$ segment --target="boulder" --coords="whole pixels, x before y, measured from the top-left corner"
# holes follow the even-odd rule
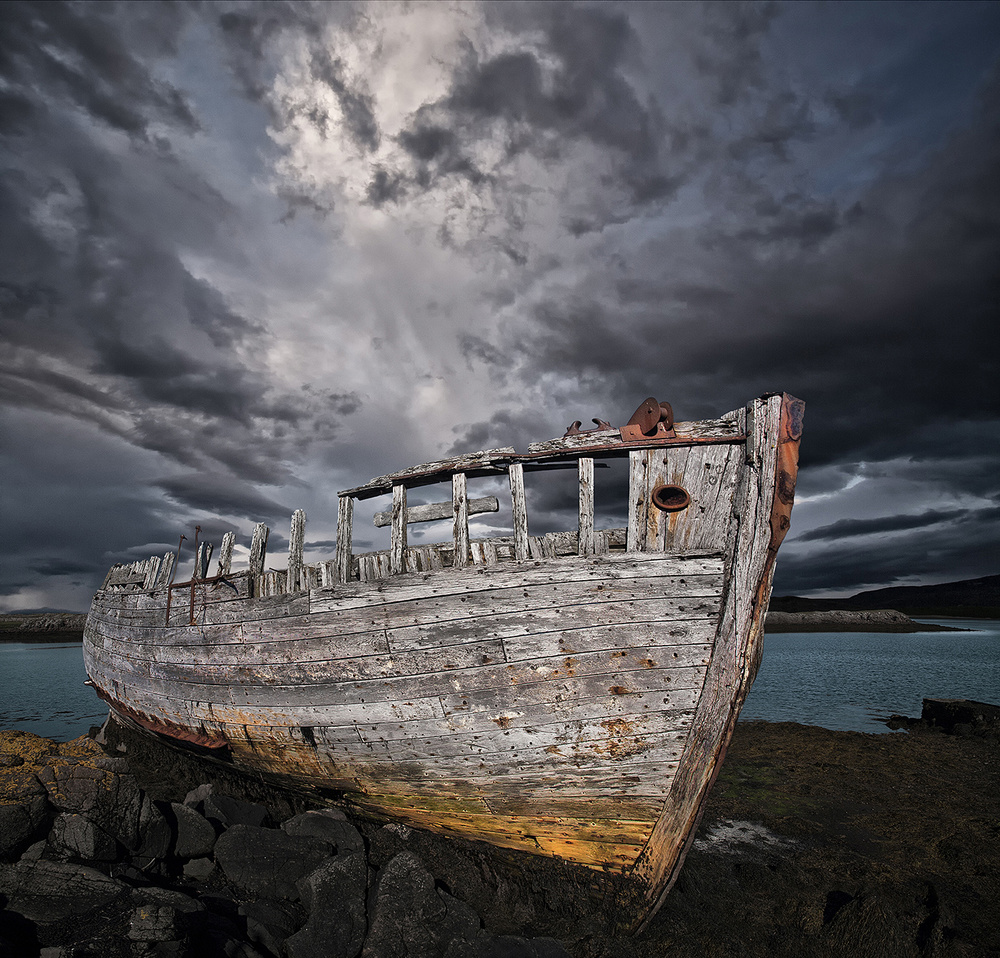
[[[472,940],[478,936],[480,921],[471,909],[437,889],[430,873],[415,855],[405,850],[398,854],[379,871],[370,909],[370,929],[362,951],[363,958],[381,958],[386,955],[406,955],[410,958],[439,958],[453,939]]]
[[[347,854],[326,860],[297,883],[301,899],[308,912],[308,920],[302,928],[285,942],[285,951],[289,958],[357,958],[364,943],[367,925],[365,904],[367,880],[367,864],[362,854]]]
[[[0,866],[0,894],[7,899],[6,907],[36,922],[49,922],[73,916],[80,916],[108,904],[127,892],[127,886],[89,866],[42,860],[34,861],[23,861],[7,866]]]
[[[49,844],[61,855],[90,861],[113,862],[119,858],[119,847],[116,839],[84,816],[76,813],[63,812],[55,818],[49,837]]]
[[[260,827],[264,825],[268,818],[268,809],[260,804],[223,795],[210,794],[202,802],[202,813],[210,821],[224,829],[237,825]]]
[[[8,804],[0,805],[0,861],[14,859],[35,840],[46,824],[47,812],[47,802],[43,796],[22,796],[18,801]]]
[[[324,859],[332,854],[333,846],[328,842],[305,836],[290,836],[279,830],[240,824],[231,827],[218,838],[215,847],[215,859],[230,883],[245,894],[266,898],[296,900],[300,895],[295,883],[310,872]]]
[[[305,916],[301,907],[298,903],[265,899],[259,899],[239,905],[238,913],[246,920],[247,936],[251,943],[259,946],[274,955],[285,955],[284,944],[303,924]]]
[[[336,810],[326,810],[308,811],[292,818],[283,823],[281,827],[286,834],[296,836],[316,837],[332,844],[338,855],[361,853],[365,851],[364,841],[359,831],[347,821],[343,813]]]
[[[178,803],[170,803],[168,815],[172,818],[176,836],[174,846],[174,854],[184,860],[210,855],[214,847],[217,835],[215,828],[206,818],[189,805]]]
[[[58,810],[82,815],[109,834],[114,836],[129,850],[135,850],[140,844],[140,818],[143,808],[144,795],[131,777],[92,763],[51,762],[39,770],[38,779],[46,789],[50,803]]]

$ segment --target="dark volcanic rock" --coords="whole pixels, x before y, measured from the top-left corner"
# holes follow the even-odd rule
[[[119,847],[116,839],[83,815],[67,812],[56,816],[49,838],[50,845],[60,853],[68,857],[100,862],[115,862],[119,856]]]
[[[359,831],[346,820],[346,816],[338,810],[326,809],[305,812],[286,821],[280,827],[288,835],[315,837],[331,843],[339,855],[365,851],[364,841]]]
[[[259,827],[264,825],[268,819],[268,810],[264,805],[223,795],[210,794],[204,799],[201,810],[205,818],[223,828],[228,828],[235,825],[243,825]]]
[[[58,810],[80,814],[117,839],[128,849],[133,850],[140,845],[140,819],[143,809],[144,795],[131,777],[92,763],[51,762],[38,771],[38,779],[46,789],[50,803]]]
[[[7,900],[6,907],[36,922],[48,922],[72,916],[83,915],[113,901],[126,893],[127,886],[95,869],[84,865],[38,860],[0,867],[0,892]]]
[[[367,864],[362,854],[355,853],[338,856],[325,861],[298,882],[298,889],[309,916],[305,925],[284,943],[289,958],[355,958],[361,951],[367,927],[365,904],[367,880]]]
[[[315,868],[321,861],[332,853],[333,848],[330,843],[308,837],[289,836],[279,830],[245,825],[234,825],[219,837],[215,846],[215,858],[229,882],[244,893],[266,898],[295,900],[300,896],[295,883]]]
[[[0,806],[0,861],[9,860],[25,850],[44,830],[47,823],[47,802],[43,795],[24,796],[20,801]]]
[[[239,907],[239,915],[245,918],[248,938],[252,944],[257,945],[274,955],[282,955],[285,942],[303,925],[305,918],[302,907],[297,903],[264,899],[259,899],[243,903]]]
[[[480,926],[479,918],[468,906],[448,907],[455,900],[438,892],[433,877],[418,858],[410,852],[401,852],[379,871],[372,897],[370,928],[362,953],[365,958],[381,958],[388,955],[406,955],[415,958],[439,958],[454,939],[471,940],[477,937]]]
[[[191,859],[209,855],[213,850],[217,836],[215,828],[206,818],[190,806],[179,803],[170,803],[169,813],[173,818],[173,825],[176,831],[174,854],[183,859]]]

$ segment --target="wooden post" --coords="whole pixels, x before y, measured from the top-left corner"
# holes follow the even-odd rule
[[[304,536],[306,517],[305,511],[299,509],[292,514],[290,530],[287,578],[287,589],[289,593],[299,591],[301,587],[303,564]]]
[[[154,588],[158,578],[162,560],[158,557],[152,557],[148,562],[146,573],[143,585],[143,590],[151,590]]]
[[[467,478],[465,473],[455,473],[452,477],[453,509],[453,532],[454,552],[453,567],[458,568],[465,568],[469,563],[469,540],[467,486]]]
[[[156,584],[158,586],[165,586],[170,580],[176,556],[175,552],[166,552],[164,556]]]
[[[529,557],[528,525],[523,475],[523,465],[519,463],[512,463],[508,470],[512,501],[512,516],[515,558],[523,561]]]
[[[249,571],[251,578],[259,576],[263,573],[269,529],[264,523],[258,523],[255,528],[252,540],[249,561]]]
[[[648,505],[646,496],[647,486],[646,476],[647,458],[644,450],[632,450],[629,454],[629,501],[626,551],[645,551],[646,520]]]
[[[194,573],[194,578],[207,578],[209,563],[213,550],[213,546],[211,542],[200,542],[196,558]]]
[[[221,544],[217,572],[218,575],[228,575],[231,570],[232,557],[235,541],[235,533],[231,531],[224,534]]]
[[[339,497],[336,551],[336,568],[337,580],[342,583],[350,581],[352,570],[352,539],[353,497],[348,495]]]
[[[579,495],[578,554],[582,556],[589,556],[595,553],[594,521],[594,459],[589,457],[582,457],[578,461]]]
[[[390,574],[398,574],[405,571],[405,557],[407,542],[406,502],[406,487],[402,484],[394,484],[393,489],[390,560]]]

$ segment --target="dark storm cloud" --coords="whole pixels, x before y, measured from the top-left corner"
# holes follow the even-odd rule
[[[977,570],[996,568],[996,545],[1000,531],[1000,524],[995,515],[990,518],[978,517],[973,513],[969,519],[908,535],[904,533],[868,539],[861,544],[833,544],[826,548],[805,552],[794,551],[779,560],[775,577],[775,594],[806,594],[826,590],[848,595],[885,584],[900,584],[922,578],[928,581],[956,581],[977,576]]]
[[[0,116],[15,119],[14,132],[25,124],[27,118],[46,109],[49,97],[66,100],[101,121],[132,136],[145,136],[150,120],[157,119],[192,130],[198,127],[197,120],[180,92],[154,77],[141,55],[170,53],[185,18],[181,5],[151,4],[129,10],[124,18],[119,4],[103,3],[20,2],[13,0],[0,5],[0,73],[10,86],[4,91],[7,108]],[[37,90],[46,90],[48,97],[37,97]]]
[[[285,518],[292,510],[263,495],[249,483],[238,481],[231,476],[197,473],[160,479],[155,484],[178,502],[195,510],[245,516],[257,521],[278,517]]]
[[[928,510],[919,514],[903,514],[867,519],[842,519],[830,524],[798,534],[796,537],[799,542],[827,540],[836,540],[859,536],[875,535],[919,528],[970,516],[971,510],[953,509],[951,510]],[[977,520],[982,519],[982,510],[976,510],[973,514]]]

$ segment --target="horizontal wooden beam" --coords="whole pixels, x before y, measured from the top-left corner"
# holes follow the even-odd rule
[[[408,524],[412,523],[445,519],[452,519],[454,510],[452,501],[409,507],[406,511],[406,520]],[[495,497],[484,497],[468,501],[468,515],[487,513],[499,511],[499,500]],[[374,515],[374,525],[380,528],[391,524],[392,512],[379,512]]]

